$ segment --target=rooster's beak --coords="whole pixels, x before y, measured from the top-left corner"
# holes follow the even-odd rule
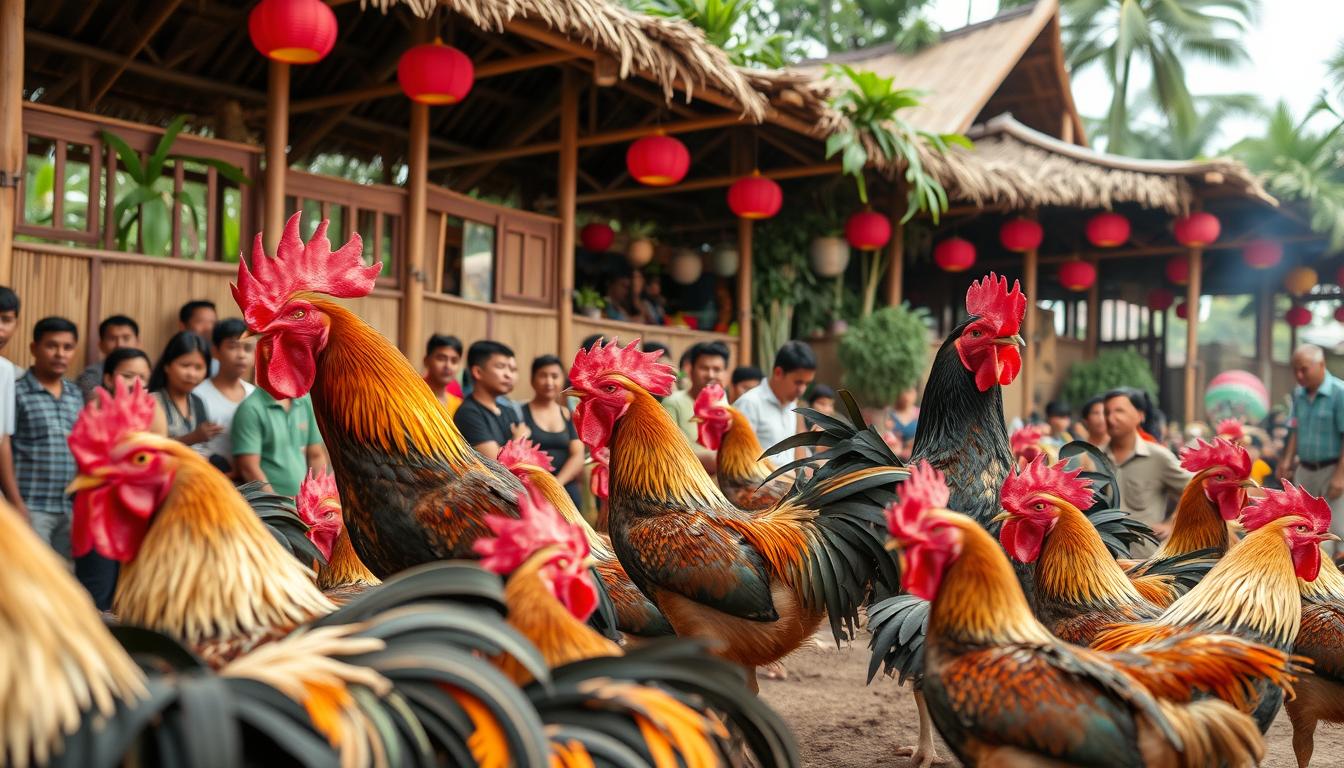
[[[562,391],[562,396],[568,398],[577,398],[582,399],[584,395],[580,390],[570,387]]]
[[[694,424],[700,424],[704,422],[704,418],[699,416],[692,416],[689,421]]]
[[[991,523],[998,523],[1003,522],[1007,520],[1013,516],[1012,512],[1005,510],[990,520]]]
[[[1321,541],[1334,541],[1336,542],[1341,540],[1340,536],[1336,535],[1336,534],[1328,532],[1321,537]]]
[[[80,491],[91,490],[102,486],[105,482],[104,478],[90,474],[78,474],[65,489],[65,495],[71,495]]]
[[[1015,335],[1004,337],[995,338],[994,343],[998,345],[1024,347],[1026,343],[1023,337],[1019,334],[1013,334]]]
[[[259,334],[255,332],[248,328],[239,337],[240,342],[251,340],[257,338]]]

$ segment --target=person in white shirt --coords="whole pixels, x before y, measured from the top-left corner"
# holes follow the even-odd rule
[[[212,422],[222,427],[222,431],[209,440],[194,446],[195,450],[224,472],[233,475],[233,455],[230,430],[234,415],[239,405],[256,387],[245,380],[251,374],[255,355],[255,341],[240,338],[247,330],[243,321],[236,318],[229,318],[215,324],[212,331],[212,340],[219,371],[192,390],[205,404],[206,416]]]
[[[16,429],[16,382],[20,375],[16,366],[8,358],[0,357],[0,494],[12,501],[19,498],[17,481],[13,462],[11,438]],[[4,349],[17,327],[20,302],[18,295],[9,287],[0,285],[0,349]]]
[[[732,405],[748,419],[762,446],[766,449],[803,430],[801,417],[794,413],[799,400],[815,377],[817,364],[815,355],[809,346],[801,341],[794,340],[786,343],[777,351],[770,377],[734,401]],[[791,455],[788,451],[767,456],[778,467],[802,455],[800,449]]]

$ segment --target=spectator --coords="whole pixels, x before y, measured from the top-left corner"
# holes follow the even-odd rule
[[[425,372],[425,380],[450,417],[454,416],[463,399],[462,389],[456,380],[461,364],[463,344],[456,336],[436,334],[431,336],[427,343],[424,361]]]
[[[105,359],[112,351],[122,348],[139,348],[139,325],[131,318],[124,315],[112,315],[101,322],[98,327],[100,356]],[[95,389],[102,384],[104,369],[102,362],[90,364],[75,380],[85,400],[90,400]]]
[[[1137,389],[1123,388],[1105,393],[1104,404],[1109,441],[1104,451],[1115,467],[1120,488],[1123,509],[1152,528],[1164,539],[1171,529],[1165,522],[1168,496],[1180,496],[1192,475],[1182,468],[1176,455],[1160,444],[1144,439],[1141,435],[1141,426],[1149,407],[1146,394]],[[1136,556],[1147,554],[1146,548],[1133,552]]]
[[[517,409],[501,406],[499,399],[506,398],[514,389],[517,367],[513,350],[498,342],[483,339],[472,344],[467,352],[467,366],[473,381],[472,390],[457,410],[453,420],[466,441],[477,451],[491,459],[496,458],[501,447],[512,438],[531,436]]]
[[[1104,448],[1109,440],[1105,410],[1105,397],[1097,396],[1088,400],[1084,405],[1081,412],[1081,421],[1086,434],[1085,440],[1098,448]]]
[[[179,324],[180,330],[193,332],[208,344],[213,337],[213,328],[217,321],[217,311],[216,306],[213,302],[206,300],[193,300],[183,304],[179,311]],[[218,361],[211,360],[209,364],[209,376],[214,376],[217,372]]]
[[[762,371],[754,366],[737,366],[731,374],[731,386],[729,392],[729,403],[734,402],[749,390],[758,386],[765,377]]]
[[[0,494],[13,503],[19,496],[13,460],[12,439],[15,430],[16,382],[20,375],[17,368],[8,358],[0,357]],[[7,286],[0,286],[0,350],[6,346],[17,328],[20,303],[18,295]]]
[[[777,352],[769,379],[745,393],[734,403],[734,407],[747,418],[765,450],[802,430],[801,417],[794,412],[799,399],[814,379],[817,365],[814,353],[807,344],[797,340],[786,342]],[[766,457],[779,466],[791,460],[789,452],[780,452]],[[793,454],[799,459],[805,454],[798,448]]]
[[[74,323],[62,317],[46,317],[35,323],[30,349],[34,365],[15,383],[16,409],[12,452],[17,485],[16,496],[9,500],[30,522],[35,532],[66,560],[71,557],[70,542],[71,500],[64,490],[76,475],[76,465],[66,442],[84,403],[75,384],[65,377],[78,342],[78,331]]]
[[[256,387],[237,407],[230,430],[234,462],[240,481],[259,481],[276,494],[295,497],[308,469],[320,472],[328,465],[327,457],[315,419],[309,394],[295,399],[276,400],[264,388]]]
[[[102,370],[101,387],[109,392],[115,392],[115,381],[120,378],[127,387],[132,387],[137,381],[147,391],[152,369],[148,355],[141,349],[122,347],[111,351],[102,362]],[[155,411],[150,431],[156,434],[167,436],[166,415],[156,400]],[[86,403],[92,399],[92,395],[86,399]]]
[[[1046,421],[1051,433],[1044,439],[1056,449],[1073,440],[1073,436],[1071,432],[1072,423],[1071,414],[1072,416],[1071,406],[1065,401],[1053,400],[1046,405]]]
[[[833,416],[836,412],[835,408],[837,395],[833,389],[827,385],[823,384],[815,384],[812,390],[810,402],[810,407],[815,410],[827,415]]]
[[[678,390],[663,399],[662,406],[672,417],[707,470],[712,474],[716,467],[716,453],[700,446],[697,439],[697,425],[692,422],[695,400],[703,389],[713,381],[721,385],[728,364],[730,353],[724,342],[712,341],[693,344],[683,356],[684,366],[689,366],[689,388]]]
[[[551,458],[557,480],[564,485],[577,507],[581,500],[580,479],[584,463],[584,447],[572,422],[572,412],[560,402],[567,380],[559,357],[552,355],[541,355],[533,361],[531,369],[531,383],[535,397],[523,407],[523,419],[532,437]]]
[[[636,300],[636,295],[634,291],[634,279],[629,272],[612,276],[608,283],[604,313],[608,319],[636,323],[642,323],[646,321],[643,313]]]
[[[171,337],[150,376],[149,387],[166,417],[167,436],[190,446],[196,446],[212,439],[222,431],[220,425],[209,420],[204,401],[192,391],[203,381],[210,366],[211,356],[207,342],[193,332],[181,331]]]
[[[888,440],[897,456],[904,460],[909,459],[912,453],[914,440],[917,432],[920,409],[916,404],[917,392],[916,387],[908,387],[899,393],[893,408],[888,410],[887,419],[889,434]]]
[[[1341,461],[1341,451],[1344,447],[1344,385],[1326,369],[1324,352],[1320,347],[1307,344],[1295,350],[1291,360],[1294,376],[1298,384],[1293,393],[1289,424],[1290,432],[1279,465],[1279,478],[1284,481],[1294,481],[1308,492],[1326,500],[1332,511],[1331,532],[1337,535],[1344,534],[1344,465]],[[1344,550],[1338,541],[1330,545],[1337,555]]]
[[[656,275],[646,278],[643,272],[636,270],[634,274],[633,291],[640,303],[648,323],[655,325],[663,325],[666,319],[666,300],[662,293],[661,279]]]
[[[256,387],[244,379],[251,375],[255,357],[255,341],[243,338],[247,331],[244,321],[237,318],[228,318],[216,324],[213,330],[213,345],[219,362],[217,374],[197,386],[193,392],[203,402],[208,420],[219,427],[220,431],[207,441],[196,445],[196,449],[214,465],[229,476],[236,476],[233,465],[233,450],[230,432],[233,420],[239,405]]]

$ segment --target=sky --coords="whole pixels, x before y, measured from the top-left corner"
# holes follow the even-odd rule
[[[1255,92],[1270,106],[1281,98],[1287,102],[1295,115],[1301,115],[1313,104],[1324,85],[1325,61],[1344,38],[1344,4],[1339,0],[1262,0],[1262,10],[1256,27],[1247,34],[1246,45],[1251,61],[1249,65],[1233,69],[1200,62],[1190,62],[1187,66],[1187,82],[1194,95],[1235,92]],[[999,0],[937,0],[933,12],[934,20],[944,29],[954,29],[965,25],[969,6],[972,22],[984,20],[996,12]],[[1109,87],[1100,69],[1092,69],[1074,81],[1073,93],[1080,112],[1089,117],[1103,117],[1109,104]],[[1253,119],[1241,119],[1225,123],[1222,140],[1215,145],[1224,148],[1257,131],[1258,123]]]

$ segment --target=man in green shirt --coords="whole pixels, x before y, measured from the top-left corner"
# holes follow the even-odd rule
[[[694,415],[694,402],[702,390],[712,382],[722,385],[730,352],[722,341],[696,343],[685,354],[689,364],[691,385],[688,389],[675,392],[663,399],[662,406],[674,419],[707,471],[713,474],[716,470],[716,453],[701,446],[697,440],[697,426],[690,420]]]
[[[320,470],[327,465],[327,457],[315,419],[309,395],[294,399],[276,400],[260,386],[239,404],[231,426],[231,438],[236,467],[243,481],[261,481],[277,494],[296,496],[308,468]]]

